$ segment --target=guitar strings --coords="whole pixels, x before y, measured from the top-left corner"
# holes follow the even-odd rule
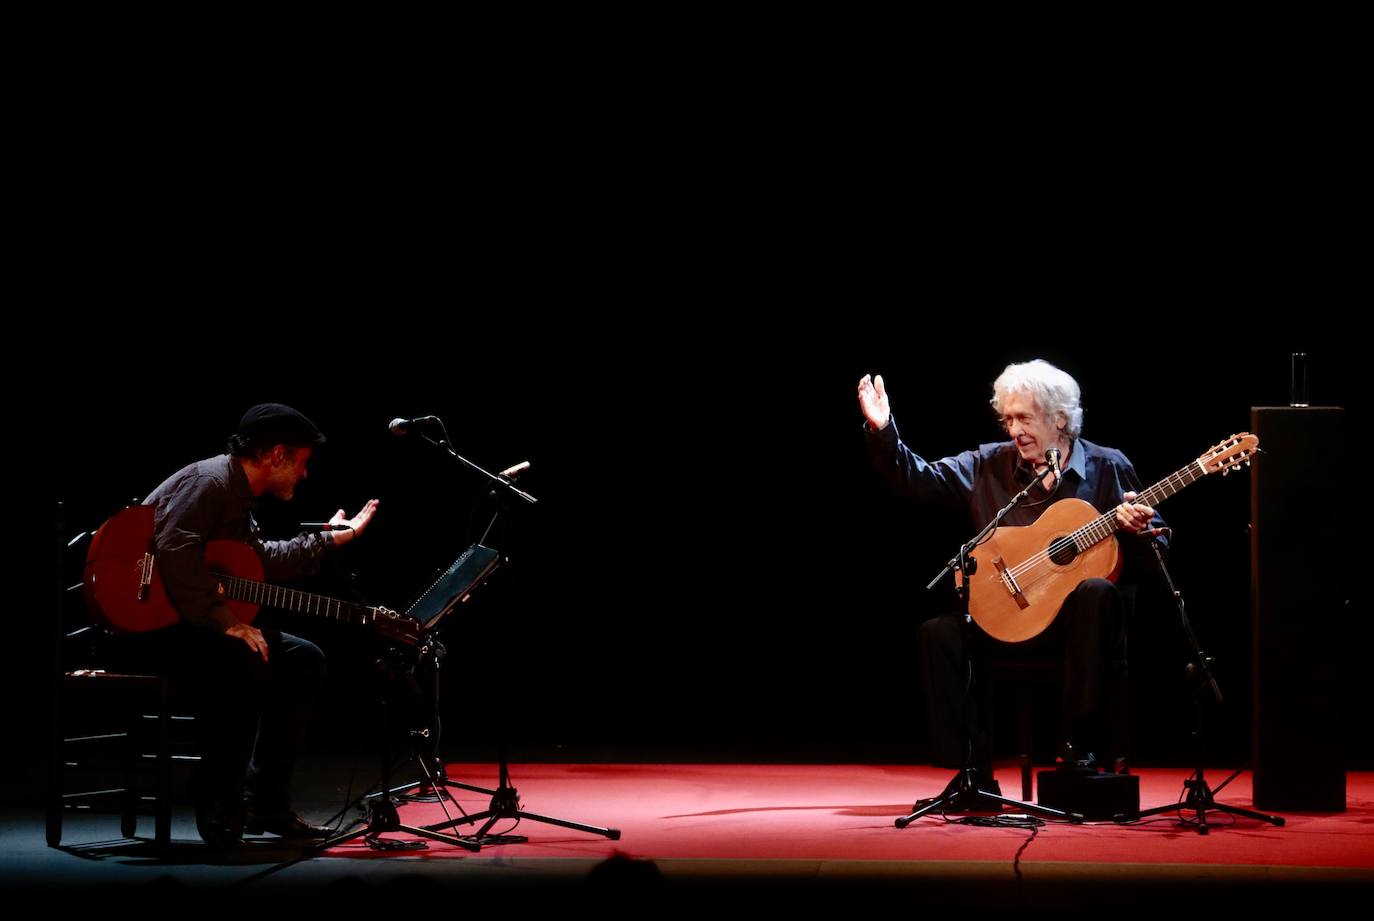
[[[1091,542],[1078,548],[1085,551],[1119,528],[1113,512],[1103,515],[1063,537],[1055,540],[1044,550],[1040,551],[1021,563],[1009,569],[1007,573],[1020,585],[1031,585],[1054,571],[1051,566],[1053,557],[1079,544],[1080,540],[1091,537]],[[1145,500],[1143,504],[1154,504],[1171,495],[1200,478],[1195,464],[1189,464],[1143,492],[1137,497],[1137,501]],[[1165,492],[1166,487],[1177,485],[1171,492]],[[1155,493],[1164,493],[1156,498]]]

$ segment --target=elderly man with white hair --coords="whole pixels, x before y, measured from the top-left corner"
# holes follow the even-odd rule
[[[1069,374],[1040,359],[1008,366],[993,384],[992,408],[1007,438],[931,462],[914,452],[900,438],[882,376],[864,375],[857,388],[869,450],[876,469],[895,491],[920,501],[967,511],[973,533],[987,525],[1012,498],[1037,479],[1040,484],[1001,523],[1013,527],[1031,526],[1054,503],[1070,497],[1084,500],[1102,514],[1114,513],[1119,531],[1135,533],[1164,525],[1152,508],[1132,502],[1142,487],[1130,462],[1121,452],[1081,438],[1083,415],[1079,385]],[[1046,630],[1024,642],[1005,643],[964,624],[961,615],[935,617],[921,626],[918,637],[934,764],[949,767],[973,766],[985,791],[1000,792],[991,773],[987,683],[981,679],[981,665],[988,656],[1042,658],[1061,655],[1065,661],[1064,720],[1060,757],[1124,771],[1125,746],[1118,689],[1123,685],[1126,663],[1125,609],[1132,601],[1132,587],[1090,577],[1071,590]],[[1056,448],[1062,477],[1054,476],[1047,454]]]

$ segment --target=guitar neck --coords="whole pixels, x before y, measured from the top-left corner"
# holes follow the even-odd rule
[[[1201,463],[1194,461],[1140,493],[1133,502],[1154,507],[1164,500],[1176,494],[1189,485],[1206,476],[1208,472]],[[1073,533],[1072,538],[1080,550],[1084,550],[1115,534],[1121,527],[1114,510],[1101,516]]]
[[[375,623],[376,609],[318,595],[237,577],[228,577],[223,580],[231,599],[303,614],[322,617],[338,621],[366,625]]]

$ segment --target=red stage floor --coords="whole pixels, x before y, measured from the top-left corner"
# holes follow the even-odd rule
[[[1048,824],[1032,833],[1030,829],[970,827],[927,816],[902,831],[893,827],[894,819],[908,812],[914,799],[938,794],[952,772],[928,767],[831,765],[615,765],[516,764],[511,778],[527,811],[622,830],[620,842],[525,820],[516,831],[529,837],[528,843],[483,848],[480,857],[593,860],[617,853],[656,861],[963,862],[1013,866],[1029,876],[1064,864],[1298,868],[1374,869],[1374,773],[1351,773],[1348,778],[1348,811],[1334,814],[1283,813],[1288,823],[1280,828],[1252,820],[1216,816],[1214,832],[1204,837],[1167,815],[1132,826]],[[1188,769],[1141,769],[1141,808],[1178,800]],[[454,764],[448,771],[452,779],[484,787],[495,786],[494,765]],[[402,807],[402,822],[420,826],[445,820],[438,805],[418,803]],[[1217,796],[1223,803],[1250,808],[1250,774],[1243,774]],[[329,856],[387,859],[388,855],[356,842],[334,848]],[[426,860],[474,856],[439,842],[422,852]],[[472,813],[487,808],[486,796],[456,790],[463,808]],[[1004,791],[1019,790],[1019,774],[1010,768],[997,773]],[[504,820],[492,832],[510,831],[512,823]],[[1207,775],[1214,786],[1227,775]]]

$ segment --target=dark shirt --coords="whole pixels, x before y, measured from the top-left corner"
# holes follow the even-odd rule
[[[206,541],[225,539],[242,541],[251,545],[263,563],[266,582],[280,582],[316,572],[323,554],[334,544],[328,535],[302,534],[289,541],[261,541],[252,512],[257,503],[240,462],[227,454],[192,463],[165,480],[144,501],[145,505],[156,505],[154,538],[157,564],[170,601],[186,622],[222,633],[238,621],[214,591],[204,559]]]
[[[976,449],[930,463],[910,450],[900,439],[894,418],[877,433],[864,426],[870,453],[876,469],[896,492],[921,500],[968,511],[975,531],[985,526],[1036,475],[1011,441],[982,444]],[[1048,501],[1044,489],[1033,488],[1027,498],[1002,520],[1008,526],[1026,526],[1036,521],[1048,506],[1067,497],[1084,500],[1105,515],[1122,502],[1124,491],[1142,492],[1142,486],[1132,465],[1122,452],[1080,439],[1074,440],[1068,463],[1063,472],[1063,482]],[[1151,526],[1163,527],[1163,520],[1156,511]],[[1127,545],[1130,556],[1138,556],[1140,548]]]

